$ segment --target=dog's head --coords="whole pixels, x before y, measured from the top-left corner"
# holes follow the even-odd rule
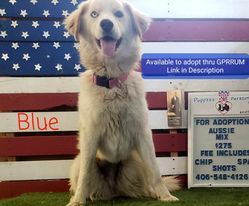
[[[101,62],[101,64],[108,62],[116,62],[118,65],[122,64],[122,60],[128,62],[125,60],[134,56],[139,56],[139,42],[142,35],[148,28],[151,20],[128,3],[123,0],[89,0],[80,4],[77,10],[70,14],[65,21],[65,26],[69,33],[75,37],[80,43],[80,53],[83,63],[88,63],[86,59],[92,59],[91,65],[94,62]]]

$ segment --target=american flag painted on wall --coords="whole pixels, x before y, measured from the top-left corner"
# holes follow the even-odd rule
[[[0,16],[17,17],[35,17],[56,18],[61,18],[66,16],[76,8],[78,4],[82,2],[84,0],[1,0],[0,7]]]
[[[1,0],[0,5],[0,76],[73,76],[85,70],[79,63],[78,53],[77,51],[78,45],[70,35],[64,28],[63,19],[76,9],[78,5],[83,0]]]

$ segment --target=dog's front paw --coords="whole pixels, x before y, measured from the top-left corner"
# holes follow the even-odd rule
[[[75,196],[72,196],[69,202],[66,206],[84,206],[86,203],[86,199],[79,196],[73,195]]]
[[[83,206],[86,205],[82,202],[79,202],[71,201],[65,206]]]
[[[166,195],[168,196],[161,197],[160,200],[163,201],[178,201],[180,200],[176,197],[171,195]]]
[[[84,202],[78,201],[73,197],[72,197],[70,201],[66,206],[83,206],[86,204]]]

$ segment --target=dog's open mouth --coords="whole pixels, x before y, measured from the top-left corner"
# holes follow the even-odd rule
[[[116,52],[120,45],[122,40],[122,38],[121,38],[117,40],[112,37],[108,36],[106,36],[98,40],[96,40],[97,42],[98,47],[102,50],[103,54],[109,57],[115,56],[114,55],[115,51]]]

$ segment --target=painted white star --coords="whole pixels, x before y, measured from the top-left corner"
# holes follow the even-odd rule
[[[57,28],[61,26],[59,21],[55,21],[53,25],[53,26]]]
[[[43,10],[43,14],[41,15],[45,15],[43,16],[48,17],[50,14],[49,10]]]
[[[53,42],[53,47],[57,49],[60,47],[60,43],[58,42]]]
[[[25,10],[21,10],[20,15],[24,17],[28,15],[27,11]]]
[[[66,17],[69,15],[68,10],[62,10],[62,14],[65,18]]]
[[[71,55],[68,53],[64,55],[64,60],[65,58],[68,62],[70,58],[71,60]]]
[[[38,21],[32,21],[32,27],[37,28],[39,25]]]
[[[57,64],[55,67],[57,70],[58,71],[62,70],[62,65],[61,64]]]
[[[47,38],[46,39],[50,36],[49,31],[43,31],[43,37]]]
[[[72,0],[71,3],[72,4],[75,6],[77,4],[78,4],[77,0]]]
[[[2,53],[2,57],[1,58],[5,60],[3,61],[7,61],[9,58],[8,53]]]
[[[36,49],[40,47],[39,43],[33,43],[32,48]]]
[[[39,1],[35,0],[30,0],[30,4],[31,3],[34,5]]]
[[[11,27],[16,28],[18,25],[17,21],[11,21]]]
[[[13,64],[12,69],[16,70],[17,71],[20,67],[18,63],[17,64]]]
[[[22,35],[21,36],[26,39],[26,38],[30,37],[29,36],[28,32],[22,32]]]
[[[35,71],[41,71],[39,70],[43,67],[39,64],[34,65],[35,67]]]
[[[9,4],[10,2],[13,6],[16,2],[16,0],[9,0]]]
[[[6,10],[4,9],[0,9],[0,15],[3,16],[6,14]]]
[[[23,60],[24,58],[27,62],[30,58],[29,53],[25,53],[27,54],[23,54]]]
[[[12,46],[10,46],[16,50],[19,48],[19,45],[16,41],[16,43],[12,43]]]
[[[70,36],[69,32],[64,32],[63,36],[66,38],[68,38]]]
[[[74,46],[73,47],[78,50],[79,48],[79,43],[74,43]]]
[[[6,31],[0,31],[0,37],[6,38],[6,36],[8,36]]]
[[[81,70],[81,68],[80,64],[75,64],[74,69],[77,71]]]
[[[51,3],[55,5],[59,3],[58,0],[52,0]]]

